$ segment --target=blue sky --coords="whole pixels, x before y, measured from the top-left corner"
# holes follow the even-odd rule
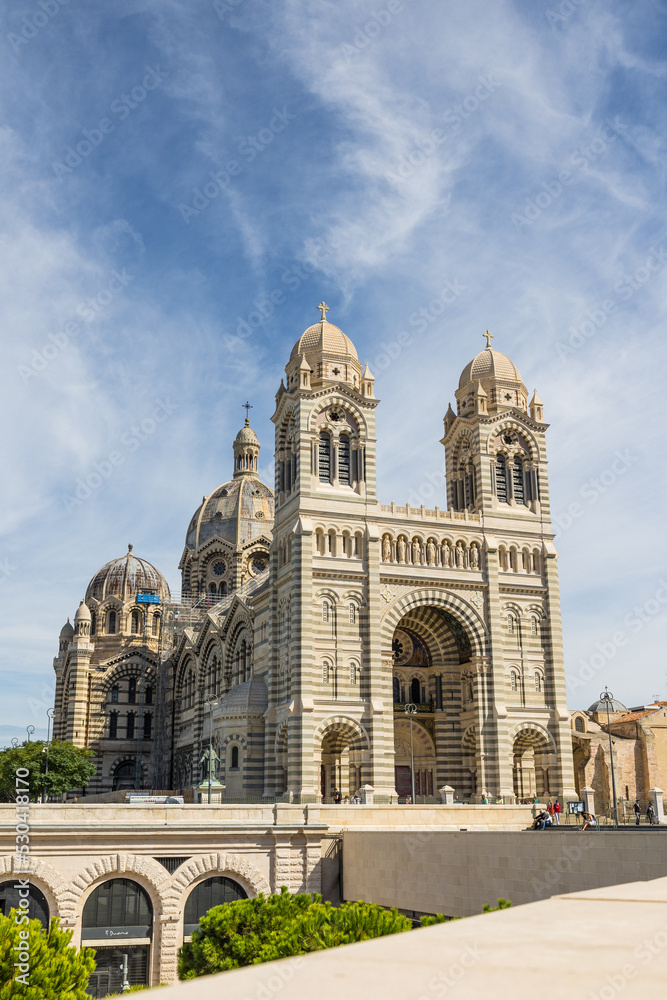
[[[0,25],[2,179],[0,201],[3,462],[0,553],[0,726],[44,726],[58,633],[97,568],[132,544],[179,589],[178,563],[189,518],[200,500],[231,474],[231,444],[249,397],[269,482],[274,395],[293,342],[316,318],[321,298],[377,376],[380,496],[386,503],[422,491],[425,503],[446,505],[428,484],[442,470],[442,420],[464,364],[483,347],[486,327],[544,401],[560,570],[570,708],[587,706],[606,685],[629,706],[667,695],[664,641],[667,606],[662,415],[667,249],[665,109],[667,3],[572,0],[549,4],[525,0],[394,0],[367,5],[349,0],[114,0],[5,4]],[[100,483],[77,503],[76,484],[97,472]],[[140,441],[134,430],[159,408],[160,421]]]

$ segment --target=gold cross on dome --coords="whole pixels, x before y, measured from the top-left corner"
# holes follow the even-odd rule
[[[327,306],[323,300],[317,307],[321,312],[321,319],[323,322],[326,318],[326,312],[328,312],[330,307]]]
[[[482,335],[486,338],[487,342],[486,348],[490,349],[491,348],[491,344],[490,342],[493,338],[494,334],[493,336],[488,330]]]

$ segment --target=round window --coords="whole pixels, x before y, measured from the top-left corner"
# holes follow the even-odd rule
[[[251,567],[254,574],[258,574],[263,572],[267,567],[267,562],[263,559],[259,558],[255,558],[252,562],[252,566]]]
[[[221,576],[225,574],[226,568],[226,563],[220,560],[215,563],[213,567],[213,571],[216,576]]]

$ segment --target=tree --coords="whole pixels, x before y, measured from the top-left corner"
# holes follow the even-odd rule
[[[282,887],[279,894],[236,901],[212,908],[200,921],[198,929],[193,932],[192,941],[183,945],[179,952],[178,973],[180,979],[188,979],[242,966],[250,965],[410,930],[413,922],[396,910],[362,902],[349,902],[335,908],[318,894],[290,894],[286,887]]]
[[[96,966],[94,949],[85,947],[78,949],[70,945],[73,930],[63,931],[59,928],[57,918],[53,917],[47,932],[38,920],[27,920],[26,915],[11,909],[9,916],[0,916],[0,1000],[89,1000],[86,990],[90,976]]]
[[[85,787],[96,772],[93,751],[76,746],[72,743],[53,739],[49,746],[47,771],[47,744],[43,741],[25,741],[21,746],[0,751],[0,798],[5,801],[13,801],[16,794],[16,769],[25,769],[30,773],[23,779],[29,783],[29,789],[20,784],[19,793],[29,794],[31,800],[36,801],[45,787],[47,794],[57,795],[72,789]]]

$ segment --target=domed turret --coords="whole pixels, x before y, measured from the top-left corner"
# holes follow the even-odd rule
[[[63,626],[60,633],[60,641],[66,641],[72,638],[74,634],[74,629],[68,616],[66,623]]]
[[[90,631],[92,619],[90,610],[85,602],[81,601],[74,618],[74,627],[76,638],[90,636]]]
[[[258,476],[258,460],[260,445],[256,434],[250,426],[249,417],[246,416],[244,427],[238,433],[233,444],[234,456],[234,477],[243,476],[251,476],[255,478]],[[247,403],[243,405],[249,408],[251,404]]]
[[[329,308],[323,301],[318,307],[321,311],[321,319],[305,331],[294,345],[286,368],[288,392],[297,388],[319,387],[323,382],[345,382],[360,391],[363,369],[352,341],[340,328],[327,321],[326,314]],[[308,379],[304,378],[304,359],[312,374],[308,385]]]
[[[493,336],[487,331],[484,335],[487,339],[487,347],[468,363],[461,374],[458,389],[455,394],[458,402],[458,412],[460,416],[470,416],[477,412],[493,414],[504,408],[519,408],[526,413],[528,393],[518,370],[510,358],[492,348],[490,342]],[[486,395],[485,407],[479,408],[480,387]]]
[[[132,554],[133,545],[129,544],[127,553],[123,556],[106,563],[91,579],[86,592],[86,601],[94,599],[100,602],[111,596],[119,598],[123,602],[133,599],[142,589],[157,591],[163,600],[170,600],[170,592],[167,582],[161,573],[149,562]]]

